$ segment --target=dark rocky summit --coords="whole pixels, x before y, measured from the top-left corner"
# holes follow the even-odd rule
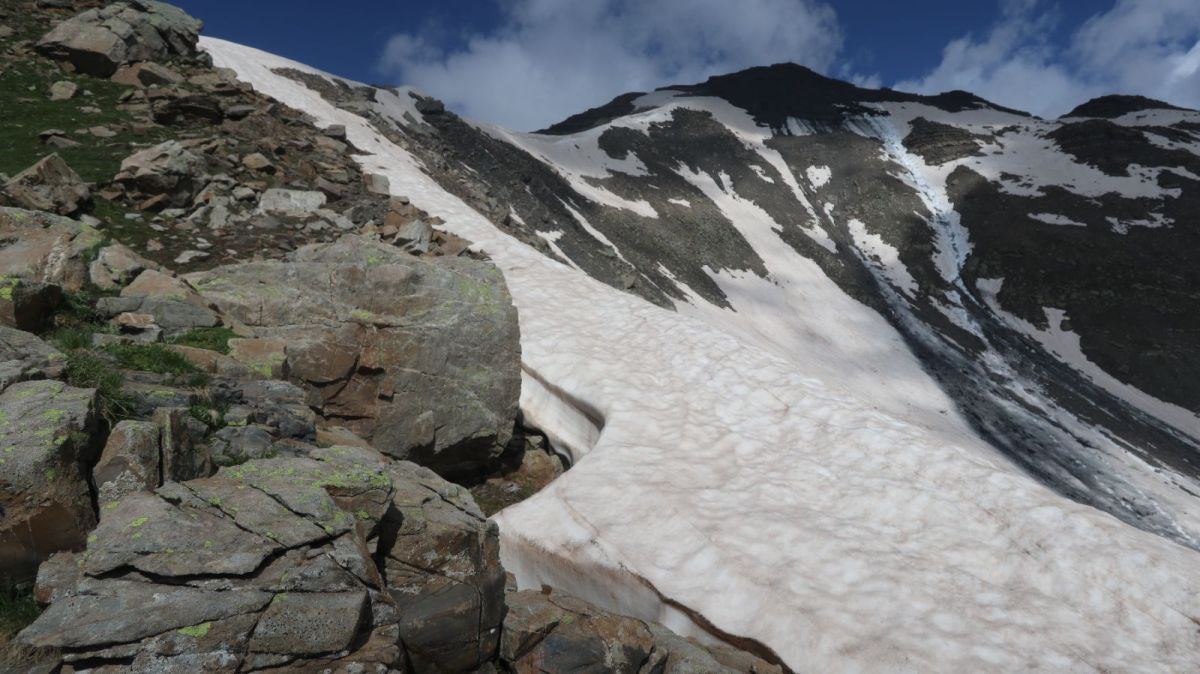
[[[1062,116],[1063,118],[1087,117],[1113,119],[1134,112],[1157,110],[1168,110],[1183,111],[1187,109],[1175,106],[1165,102],[1141,96],[1121,95],[1108,95],[1089,100]]]

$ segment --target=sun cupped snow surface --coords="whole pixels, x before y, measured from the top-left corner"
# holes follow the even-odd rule
[[[522,407],[556,436],[586,444],[576,465],[546,490],[500,514],[503,562],[525,588],[547,582],[624,613],[664,621],[679,632],[750,639],[778,655],[792,670],[810,672],[952,672],[1005,671],[1086,672],[1189,672],[1200,666],[1200,558],[1193,552],[1065,499],[1011,468],[948,412],[940,416],[929,401],[906,412],[896,407],[879,371],[882,405],[863,386],[841,387],[826,368],[807,372],[805,361],[854,357],[834,344],[814,342],[804,358],[787,359],[704,317],[666,311],[596,281],[515,241],[440,187],[409,156],[363,120],[270,69],[303,66],[250,48],[207,38],[203,43],[219,66],[231,67],[260,91],[311,114],[323,124],[344,124],[365,168],[389,176],[393,190],[446,221],[447,226],[488,252],[502,269],[520,313],[526,386]],[[895,349],[898,341],[880,322],[878,336],[856,335],[855,348]],[[692,176],[718,197],[719,177]],[[726,193],[726,208],[748,208]],[[933,391],[933,385],[915,382],[916,392]]]

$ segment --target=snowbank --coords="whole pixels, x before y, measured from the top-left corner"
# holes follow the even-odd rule
[[[526,587],[546,581],[620,612],[663,620],[680,631],[726,633],[755,639],[798,671],[837,672],[1113,671],[1128,672],[1195,671],[1200,662],[1200,556],[1051,493],[1010,467],[953,418],[933,424],[931,401],[919,401],[910,414],[898,407],[889,371],[876,372],[881,399],[863,385],[841,386],[827,374],[852,363],[833,361],[816,376],[803,363],[849,357],[853,351],[797,336],[796,348],[812,352],[792,360],[706,320],[704,312],[687,315],[665,311],[587,277],[511,239],[423,174],[413,159],[354,115],[336,109],[296,82],[274,75],[269,68],[303,66],[256,50],[208,38],[202,42],[218,65],[232,68],[261,91],[313,115],[323,124],[345,124],[365,168],[389,176],[392,188],[489,252],[503,270],[520,311],[525,365],[540,387],[521,401],[548,431],[579,445],[581,458],[573,469],[537,496],[500,514],[504,563]],[[908,363],[892,333],[858,335],[856,348],[883,350],[871,357]],[[729,209],[747,208],[728,192],[721,197]],[[934,395],[932,383],[913,380],[914,390]],[[748,224],[765,236],[769,223]]]

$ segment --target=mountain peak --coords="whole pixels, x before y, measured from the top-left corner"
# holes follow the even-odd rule
[[[1120,117],[1129,113],[1150,110],[1163,110],[1190,111],[1186,108],[1182,108],[1159,100],[1137,95],[1107,95],[1092,99],[1078,106],[1062,117],[1093,117],[1110,119]]]
[[[698,84],[665,86],[657,90],[679,92],[684,95],[721,98],[750,113],[758,123],[777,129],[786,128],[788,118],[798,118],[826,125],[837,125],[850,116],[878,114],[867,103],[894,102],[922,103],[953,112],[973,109],[988,108],[1024,116],[1028,113],[999,106],[969,92],[958,90],[928,96],[887,89],[870,89],[824,75],[808,67],[793,62],[784,62],[765,66],[757,66],[731,73],[713,76]],[[639,111],[635,102],[643,93],[626,93],[605,104],[572,116],[537,133],[553,135],[565,135],[586,130]]]

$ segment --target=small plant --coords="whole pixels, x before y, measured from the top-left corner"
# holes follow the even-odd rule
[[[211,328],[195,328],[172,339],[170,343],[213,351],[223,354],[230,353],[229,340],[237,335],[228,327],[213,327]]]
[[[189,414],[194,418],[207,426],[210,433],[219,430],[227,425],[225,417],[227,406],[219,405],[207,400],[193,405],[189,409]]]
[[[68,352],[73,350],[90,348],[94,332],[89,327],[71,326],[56,329],[47,336],[47,340],[62,350]]]
[[[119,366],[126,369],[153,372],[161,374],[184,375],[204,374],[182,355],[161,344],[114,343],[104,346],[103,350],[115,358]]]
[[[40,615],[42,610],[34,600],[34,593],[29,586],[10,586],[0,587],[0,655],[7,651],[12,639]]]
[[[97,390],[96,410],[106,422],[112,425],[129,416],[134,408],[134,403],[130,396],[122,390],[124,378],[109,362],[91,350],[85,349],[74,349],[67,354],[67,363],[64,373],[66,382],[72,386],[83,388],[93,388]]]

